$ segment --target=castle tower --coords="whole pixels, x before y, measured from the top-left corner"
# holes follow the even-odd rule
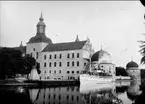
[[[35,57],[33,58],[38,59],[39,53],[40,52],[49,44],[53,44],[52,43],[51,39],[46,36],[45,33],[45,28],[46,26],[44,22],[43,23],[44,20],[41,12],[41,15],[39,19],[39,21],[36,26],[37,30],[36,35],[34,37],[30,38],[29,42],[27,43],[26,52],[28,54],[32,55],[32,57]]]

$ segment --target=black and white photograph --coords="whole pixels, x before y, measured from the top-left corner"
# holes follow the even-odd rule
[[[1,0],[0,3],[0,100],[0,104],[79,104],[144,104],[145,100],[145,6],[142,0],[130,0],[126,1],[108,0],[96,0],[86,1],[80,0],[76,1],[70,0],[59,1],[55,0],[31,1],[5,1]]]

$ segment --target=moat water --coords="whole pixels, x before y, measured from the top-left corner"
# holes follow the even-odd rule
[[[31,88],[22,86],[4,87],[0,87],[0,104],[142,104],[137,102],[138,101],[145,101],[145,99],[144,92],[140,90],[140,82],[121,81],[119,82],[112,83],[106,84],[94,84],[90,85],[86,84],[82,84],[79,86],[63,86],[55,87],[35,88]]]

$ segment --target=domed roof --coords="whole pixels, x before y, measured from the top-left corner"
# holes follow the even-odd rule
[[[138,67],[138,64],[136,62],[132,61],[128,63],[127,62],[126,68],[137,67]]]
[[[107,56],[108,58],[110,58],[110,54],[109,53],[101,49],[100,51],[98,51],[96,53],[93,54],[93,56],[91,57],[91,61],[99,61],[101,59]],[[106,61],[109,59],[106,59]],[[110,59],[109,60],[110,60]]]
[[[44,34],[38,34],[35,36],[31,38],[30,39],[28,43],[34,43],[43,42],[47,43],[52,44],[52,40],[50,38],[46,37],[47,36],[43,33]]]

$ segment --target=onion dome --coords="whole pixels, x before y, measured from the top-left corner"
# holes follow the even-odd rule
[[[36,43],[43,42],[47,43],[52,44],[52,40],[49,38],[45,36],[47,35],[43,34],[37,34],[37,35],[31,38],[30,39],[28,43]]]
[[[92,55],[94,56],[91,57],[91,61],[99,61],[104,60],[102,61],[110,62],[110,54],[107,52],[101,49],[102,50],[98,51]]]
[[[130,68],[134,67],[138,68],[138,64],[136,62],[132,61],[128,63],[127,62],[126,68]]]
[[[41,17],[38,19],[40,20],[37,25],[38,26],[46,26],[44,22],[42,21],[44,20],[42,16],[42,12],[41,14]]]

